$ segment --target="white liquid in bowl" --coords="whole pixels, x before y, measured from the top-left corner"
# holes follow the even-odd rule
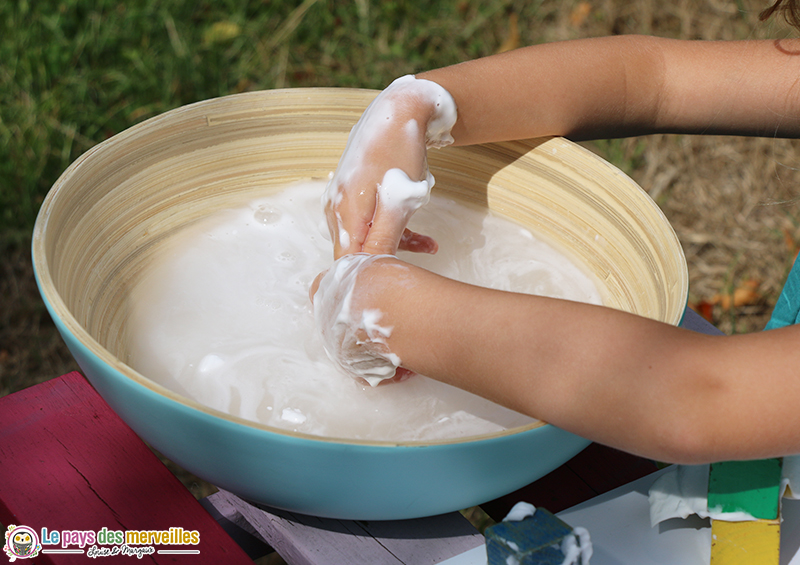
[[[324,182],[307,182],[235,209],[219,212],[179,232],[164,247],[151,269],[130,292],[128,364],[145,376],[177,392],[217,410],[284,429],[329,437],[391,441],[449,439],[494,432],[531,423],[532,419],[455,388],[419,375],[403,382],[372,388],[339,372],[329,360],[316,333],[307,290],[315,277],[332,263],[332,250],[320,203]],[[600,304],[600,295],[593,281],[567,258],[517,224],[433,194],[430,203],[415,214],[410,227],[437,239],[440,251],[434,256],[401,253],[400,258],[448,277],[483,286]]]

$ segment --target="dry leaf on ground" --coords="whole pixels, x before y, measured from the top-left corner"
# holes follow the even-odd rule
[[[570,22],[573,27],[581,27],[590,14],[592,9],[590,3],[585,1],[577,4],[570,14],[569,18]]]
[[[508,33],[506,38],[502,45],[498,48],[497,53],[501,53],[513,50],[520,46],[520,37],[518,25],[518,17],[516,13],[512,13],[509,15],[508,28]]]
[[[744,280],[731,294],[717,294],[709,301],[713,305],[719,305],[725,310],[751,305],[756,303],[763,297],[759,291],[760,281],[753,279]]]

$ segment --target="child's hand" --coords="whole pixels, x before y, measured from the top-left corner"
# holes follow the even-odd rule
[[[427,202],[434,180],[427,167],[426,147],[439,147],[453,143],[449,133],[456,119],[455,103],[447,92],[435,83],[406,76],[395,81],[372,102],[351,132],[346,148],[335,173],[327,185],[324,197],[326,216],[334,247],[335,259],[350,253],[395,254],[398,248],[419,252],[436,253],[437,245],[433,239],[406,229],[407,224],[414,211]]]
[[[317,327],[329,357],[348,375],[366,380],[373,387],[388,379],[401,380],[412,374],[400,367],[401,359],[391,352],[386,342],[393,330],[376,303],[377,290],[387,277],[393,280],[402,276],[409,270],[393,256],[359,253],[344,256],[335,262],[329,270],[317,277],[310,291]]]

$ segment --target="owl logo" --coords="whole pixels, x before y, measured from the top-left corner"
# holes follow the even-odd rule
[[[26,559],[36,557],[41,549],[38,537],[35,531],[31,527],[10,525],[5,534],[6,543],[3,549],[8,556],[11,563],[17,559]]]

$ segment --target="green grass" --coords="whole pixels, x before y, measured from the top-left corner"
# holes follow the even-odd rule
[[[539,2],[474,2],[452,0],[433,3],[312,0],[299,1],[187,0],[17,0],[0,3],[0,162],[0,242],[7,246],[29,234],[41,201],[61,172],[78,156],[93,145],[147,118],[186,103],[247,90],[305,86],[334,86],[380,88],[397,76],[489,54],[505,40],[509,12],[537,24],[523,29],[522,43],[532,43],[548,19]]]

